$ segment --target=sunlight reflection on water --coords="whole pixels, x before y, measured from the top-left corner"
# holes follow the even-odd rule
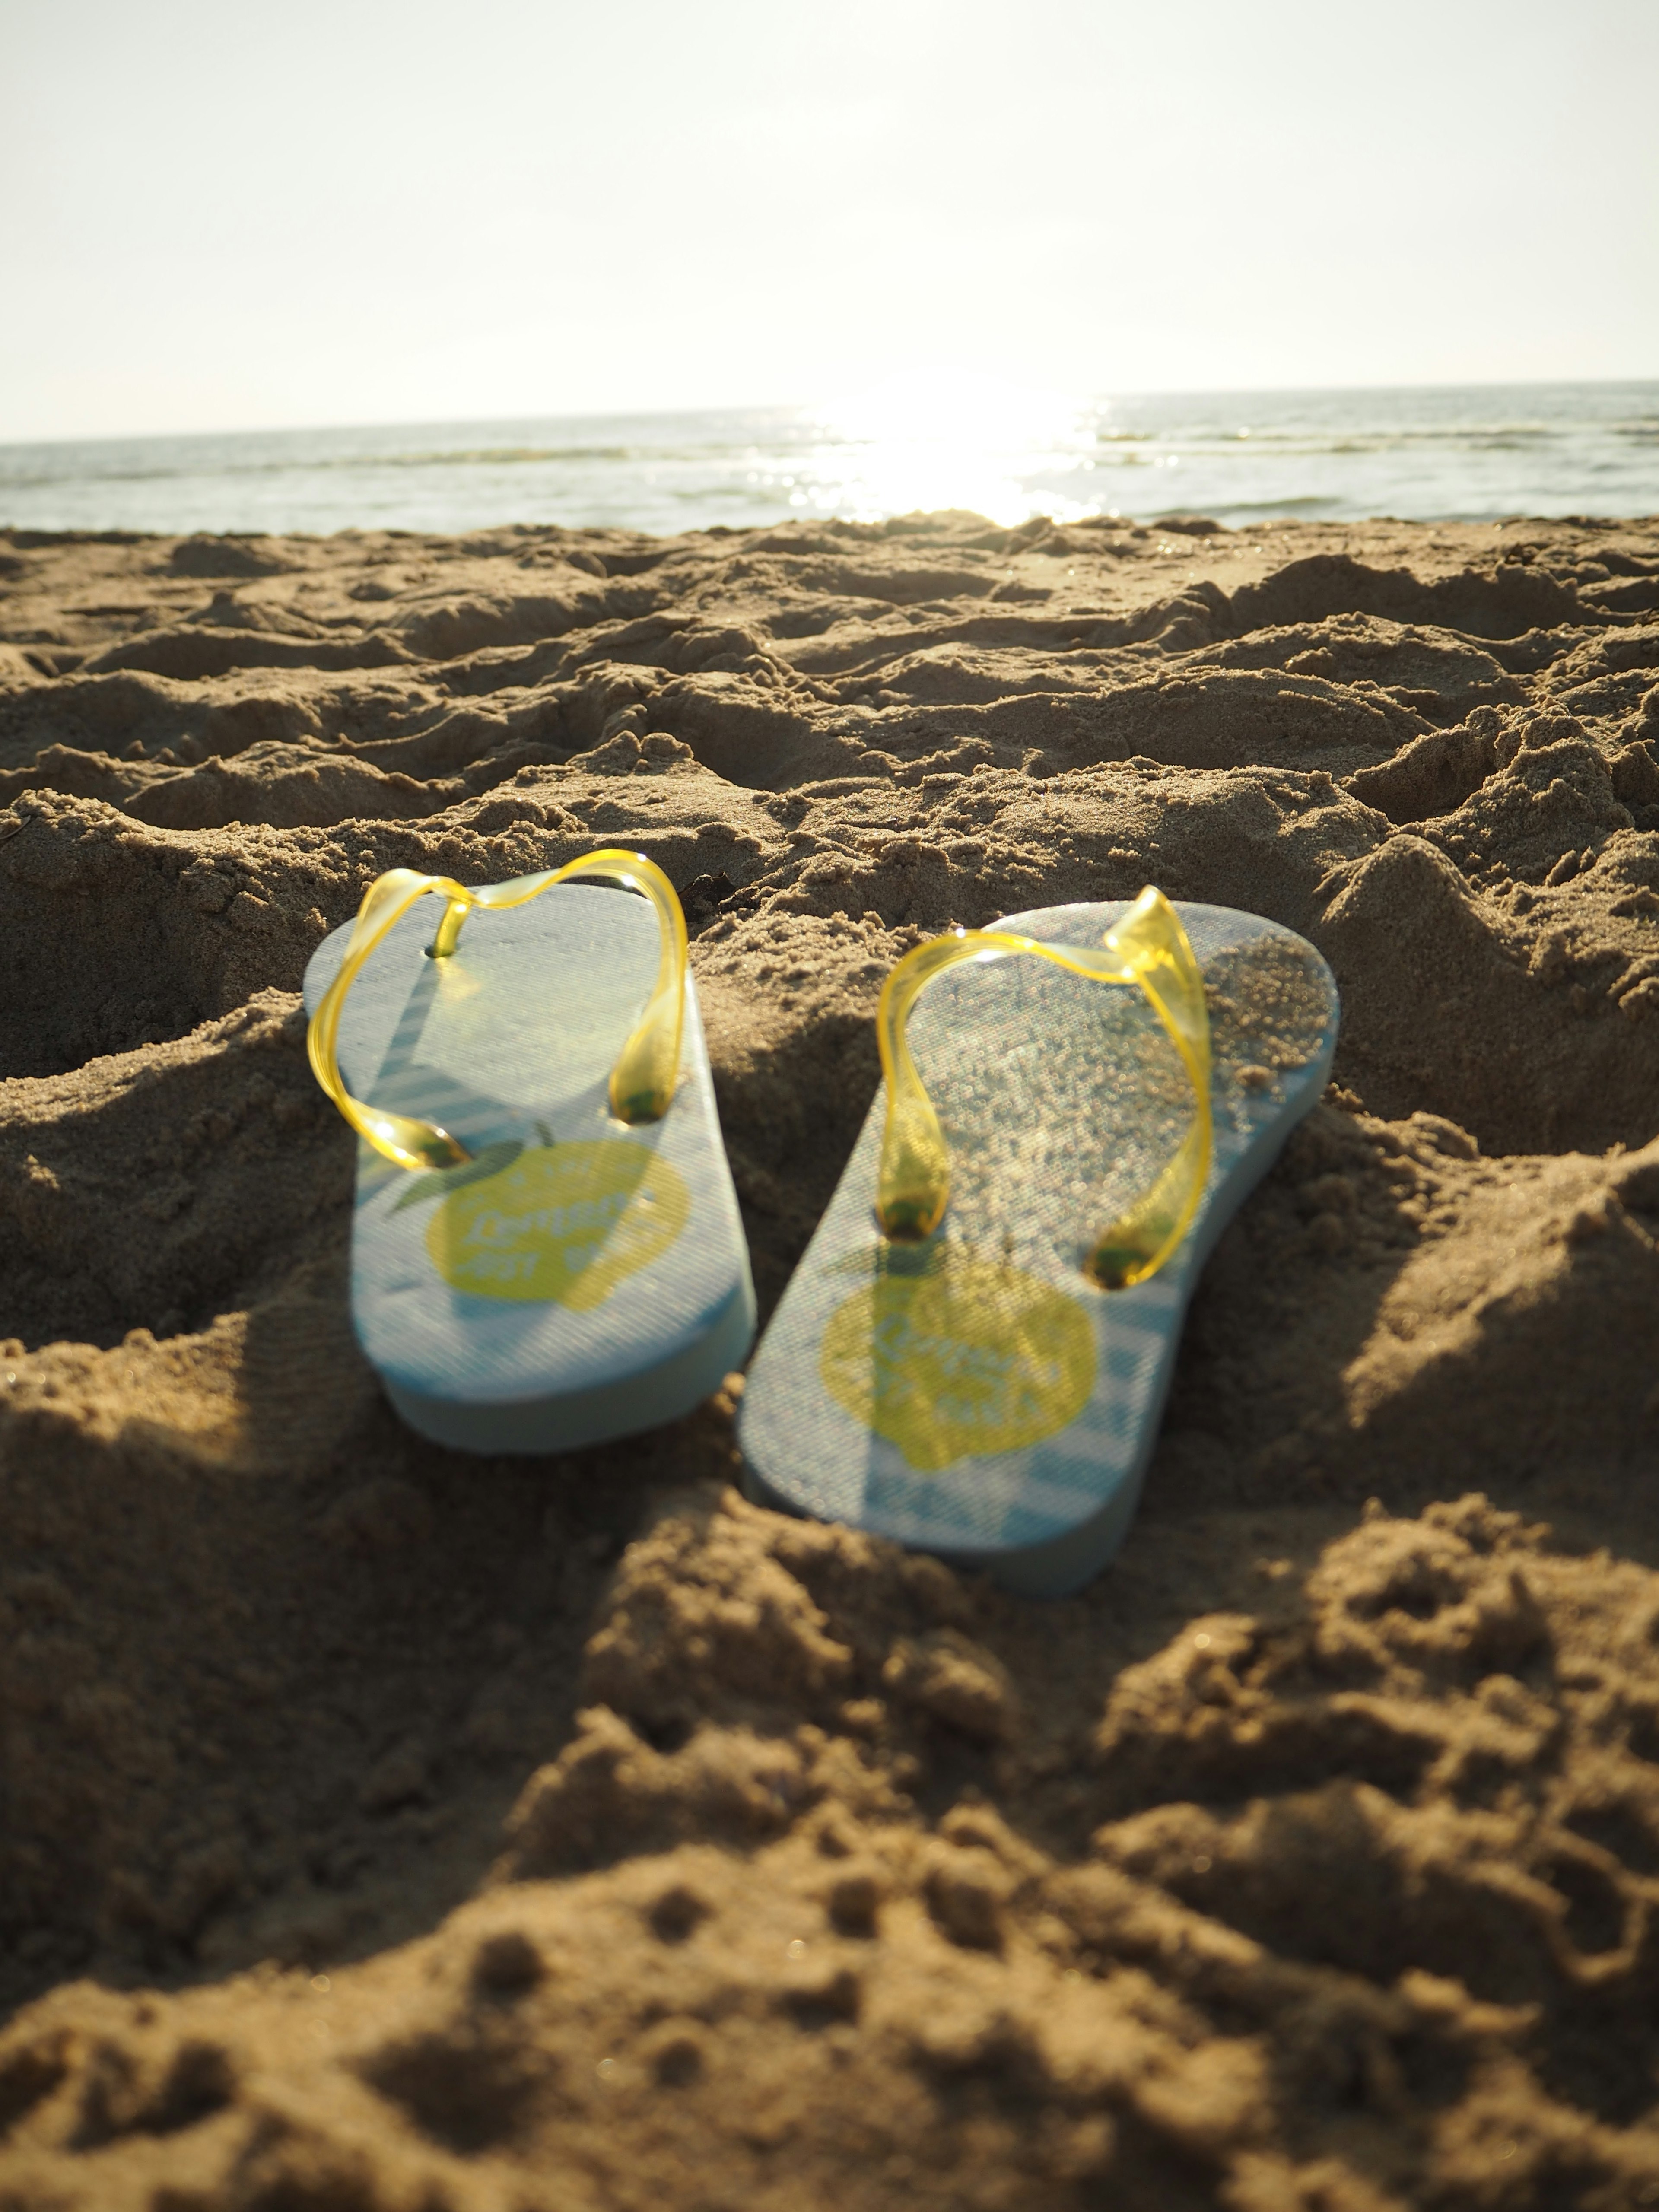
[[[966,372],[907,373],[816,407],[267,433],[0,447],[0,522],[23,528],[319,531],[352,527],[457,531],[517,521],[673,531],[839,516],[871,522],[918,510],[968,509],[1006,526],[1040,513],[1064,520],[1103,513],[1148,520],[1173,513],[1208,514],[1228,524],[1268,519],[1457,518],[1659,512],[1659,384],[1638,384],[1329,392],[1159,395],[1090,399]]]
[[[1006,525],[1021,521],[1033,511],[1030,487],[1037,478],[1067,470],[1084,477],[1094,471],[1095,408],[1058,392],[969,372],[944,377],[912,372],[896,375],[813,412],[820,438],[792,492],[791,507],[868,521],[915,511],[963,508]],[[1088,511],[1083,486],[1072,492],[1055,490],[1046,511],[1067,517]]]

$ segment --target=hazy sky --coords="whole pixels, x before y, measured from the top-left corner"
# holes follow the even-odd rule
[[[0,440],[816,400],[942,363],[1076,392],[1659,376],[1659,0],[1194,0],[1130,7],[1115,0],[0,0]]]

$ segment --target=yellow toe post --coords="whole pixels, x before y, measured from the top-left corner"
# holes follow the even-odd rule
[[[1212,1153],[1210,1031],[1201,974],[1176,910],[1160,891],[1150,885],[1098,948],[1054,945],[1010,932],[958,930],[917,946],[896,965],[884,984],[878,1012],[878,1037],[888,1101],[878,1182],[877,1215],[883,1234],[896,1242],[914,1242],[931,1235],[945,1215],[951,1186],[949,1153],[937,1117],[908,1050],[906,1032],[913,1002],[930,981],[952,966],[1022,954],[1039,957],[1073,973],[1104,983],[1139,987],[1181,1056],[1194,1089],[1194,1112],[1182,1140],[1146,1195],[1094,1239],[1085,1271],[1105,1290],[1125,1289],[1146,1279],[1164,1264],[1188,1231],[1208,1176]]]
[[[447,904],[429,951],[435,959],[453,955],[465,917],[473,908],[503,909],[526,903],[554,885],[583,876],[616,881],[650,899],[659,922],[660,951],[657,978],[642,1016],[626,1042],[609,1079],[610,1109],[618,1120],[634,1124],[660,1119],[672,1102],[678,1072],[688,946],[684,917],[676,892],[664,872],[644,855],[608,848],[556,869],[471,890],[447,878],[396,868],[376,878],[363,899],[341,967],[317,1008],[309,1027],[307,1048],[316,1079],[350,1125],[382,1155],[407,1169],[443,1168],[471,1157],[459,1139],[436,1124],[365,1105],[349,1093],[337,1066],[337,1030],[343,1001],[367,959],[409,908],[428,894],[441,894]]]

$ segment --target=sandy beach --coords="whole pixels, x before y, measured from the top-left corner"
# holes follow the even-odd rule
[[[992,525],[954,514],[654,538],[603,529],[219,538],[0,532],[0,2196],[5,2212],[824,2212],[1622,2208],[1659,2196],[1659,523]],[[1121,1559],[1079,1598],[1031,1606],[890,1545],[742,1503],[729,1389],[674,1428],[560,1460],[483,1462],[424,1445],[396,1421],[352,1342],[343,1288],[353,1142],[308,1073],[297,991],[310,951],[391,866],[491,882],[624,842],[678,885],[764,1322],[827,1201],[876,1087],[873,1006],[887,968],[923,936],[1041,904],[1164,892],[1265,913],[1320,947],[1344,995],[1336,1081],[1219,1245],[1195,1302],[1146,1502]]]

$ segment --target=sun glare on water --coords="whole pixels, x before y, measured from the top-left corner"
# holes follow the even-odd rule
[[[900,372],[814,410],[819,438],[803,457],[789,498],[796,508],[869,520],[896,514],[954,508],[979,513],[1002,525],[1017,524],[1037,510],[1061,516],[1085,512],[1085,503],[1059,489],[1060,478],[1076,479],[1080,459],[1094,444],[1092,410],[1072,396],[977,372],[915,370]]]

